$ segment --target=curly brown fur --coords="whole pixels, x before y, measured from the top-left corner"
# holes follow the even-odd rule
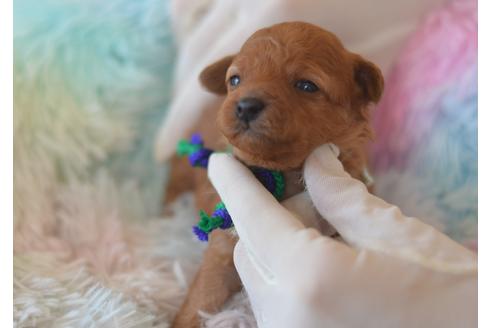
[[[383,91],[383,78],[379,69],[372,63],[345,49],[338,38],[333,34],[311,24],[300,22],[292,22],[279,24],[259,30],[248,39],[237,54],[228,56],[205,68],[200,76],[201,83],[210,91],[225,97],[217,113],[217,127],[233,148],[235,156],[246,164],[284,171],[293,176],[298,176],[306,157],[317,147],[325,143],[335,143],[340,149],[340,158],[345,168],[354,178],[362,179],[366,158],[364,148],[372,136],[369,120],[369,105],[378,101]],[[177,317],[173,327],[199,327],[198,311],[216,311],[240,285],[230,258],[235,240],[230,238],[226,244],[222,233],[213,234],[202,265],[186,300]],[[247,98],[260,99],[265,106],[254,119],[245,123],[237,114],[238,101]],[[211,186],[202,172],[200,182],[194,186],[202,195],[197,194],[199,201],[203,203],[203,193],[210,195]],[[298,80],[310,80],[320,89],[315,92],[300,91],[295,86]],[[297,178],[288,183],[291,191],[304,188]],[[229,83],[231,76],[240,76],[240,83],[234,86]],[[228,277],[223,283],[210,281],[218,277]],[[216,244],[229,245],[230,249],[216,248]],[[210,119],[204,119],[200,125],[211,125]]]

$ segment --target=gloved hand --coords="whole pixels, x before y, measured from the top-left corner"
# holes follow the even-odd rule
[[[341,234],[346,244],[321,235],[317,230],[305,227],[298,218],[300,214],[294,214],[274,199],[242,164],[229,155],[217,153],[210,158],[209,176],[231,215],[240,239],[235,249],[234,257],[235,265],[250,299],[259,327],[473,327],[477,325],[477,262],[476,255],[418,219],[407,217],[397,208],[370,194],[362,183],[352,178],[344,171],[335,146],[325,145],[315,150],[305,162],[304,176],[308,194],[301,194],[286,202],[312,213],[308,206],[299,206],[299,198],[303,202],[310,199],[316,210]]]

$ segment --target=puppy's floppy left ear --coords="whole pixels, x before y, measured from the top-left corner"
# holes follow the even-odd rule
[[[234,58],[234,55],[229,56],[225,57],[214,63],[206,67],[199,75],[199,79],[202,85],[209,91],[218,94],[227,94],[227,88],[225,80],[226,73]]]
[[[380,99],[383,92],[384,86],[384,79],[380,69],[374,64],[366,60],[358,55],[354,55],[354,79],[358,87],[357,95],[360,100],[365,105],[372,103],[377,103]]]

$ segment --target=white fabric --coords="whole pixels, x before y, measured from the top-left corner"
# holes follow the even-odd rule
[[[303,213],[294,214],[277,202],[271,194],[261,186],[249,170],[228,154],[215,154],[210,159],[209,176],[231,215],[240,239],[234,253],[235,264],[250,299],[259,327],[473,327],[477,325],[477,262],[476,255],[418,219],[407,217],[397,208],[370,194],[362,183],[350,177],[342,168],[335,145],[323,145],[312,153],[305,163],[304,176],[309,197],[293,196],[313,204],[322,217],[335,227],[347,243],[342,243],[322,235],[315,229],[307,228],[295,217],[302,217]],[[303,208],[311,217],[313,211],[296,201],[295,209]]]
[[[155,154],[159,161],[166,161],[174,153],[176,142],[194,127],[203,109],[213,102],[215,96],[206,92],[199,84],[198,75],[205,66],[227,55],[235,53],[252,33],[261,28],[285,21],[300,20],[316,24],[335,33],[349,50],[360,54],[376,63],[385,73],[392,63],[402,42],[415,28],[424,14],[447,0],[416,0],[410,1],[380,0],[372,1],[350,0],[239,0],[191,1],[187,5],[181,4],[182,0],[174,0],[173,13],[181,16],[172,18],[180,44],[175,83],[176,93],[166,118],[156,139]],[[189,25],[190,17],[201,17],[193,29]],[[189,8],[194,4],[197,9]],[[205,13],[200,12],[207,9]]]

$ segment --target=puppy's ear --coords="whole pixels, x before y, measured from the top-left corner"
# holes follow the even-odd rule
[[[362,104],[366,105],[370,103],[376,103],[380,100],[384,87],[384,78],[379,68],[374,64],[364,59],[360,55],[355,55],[354,64],[354,79],[358,88],[357,97]]]
[[[225,80],[226,73],[233,60],[234,56],[232,55],[223,58],[216,62],[208,66],[200,73],[199,78],[202,85],[209,91],[213,93],[220,94],[227,94],[227,88]]]

